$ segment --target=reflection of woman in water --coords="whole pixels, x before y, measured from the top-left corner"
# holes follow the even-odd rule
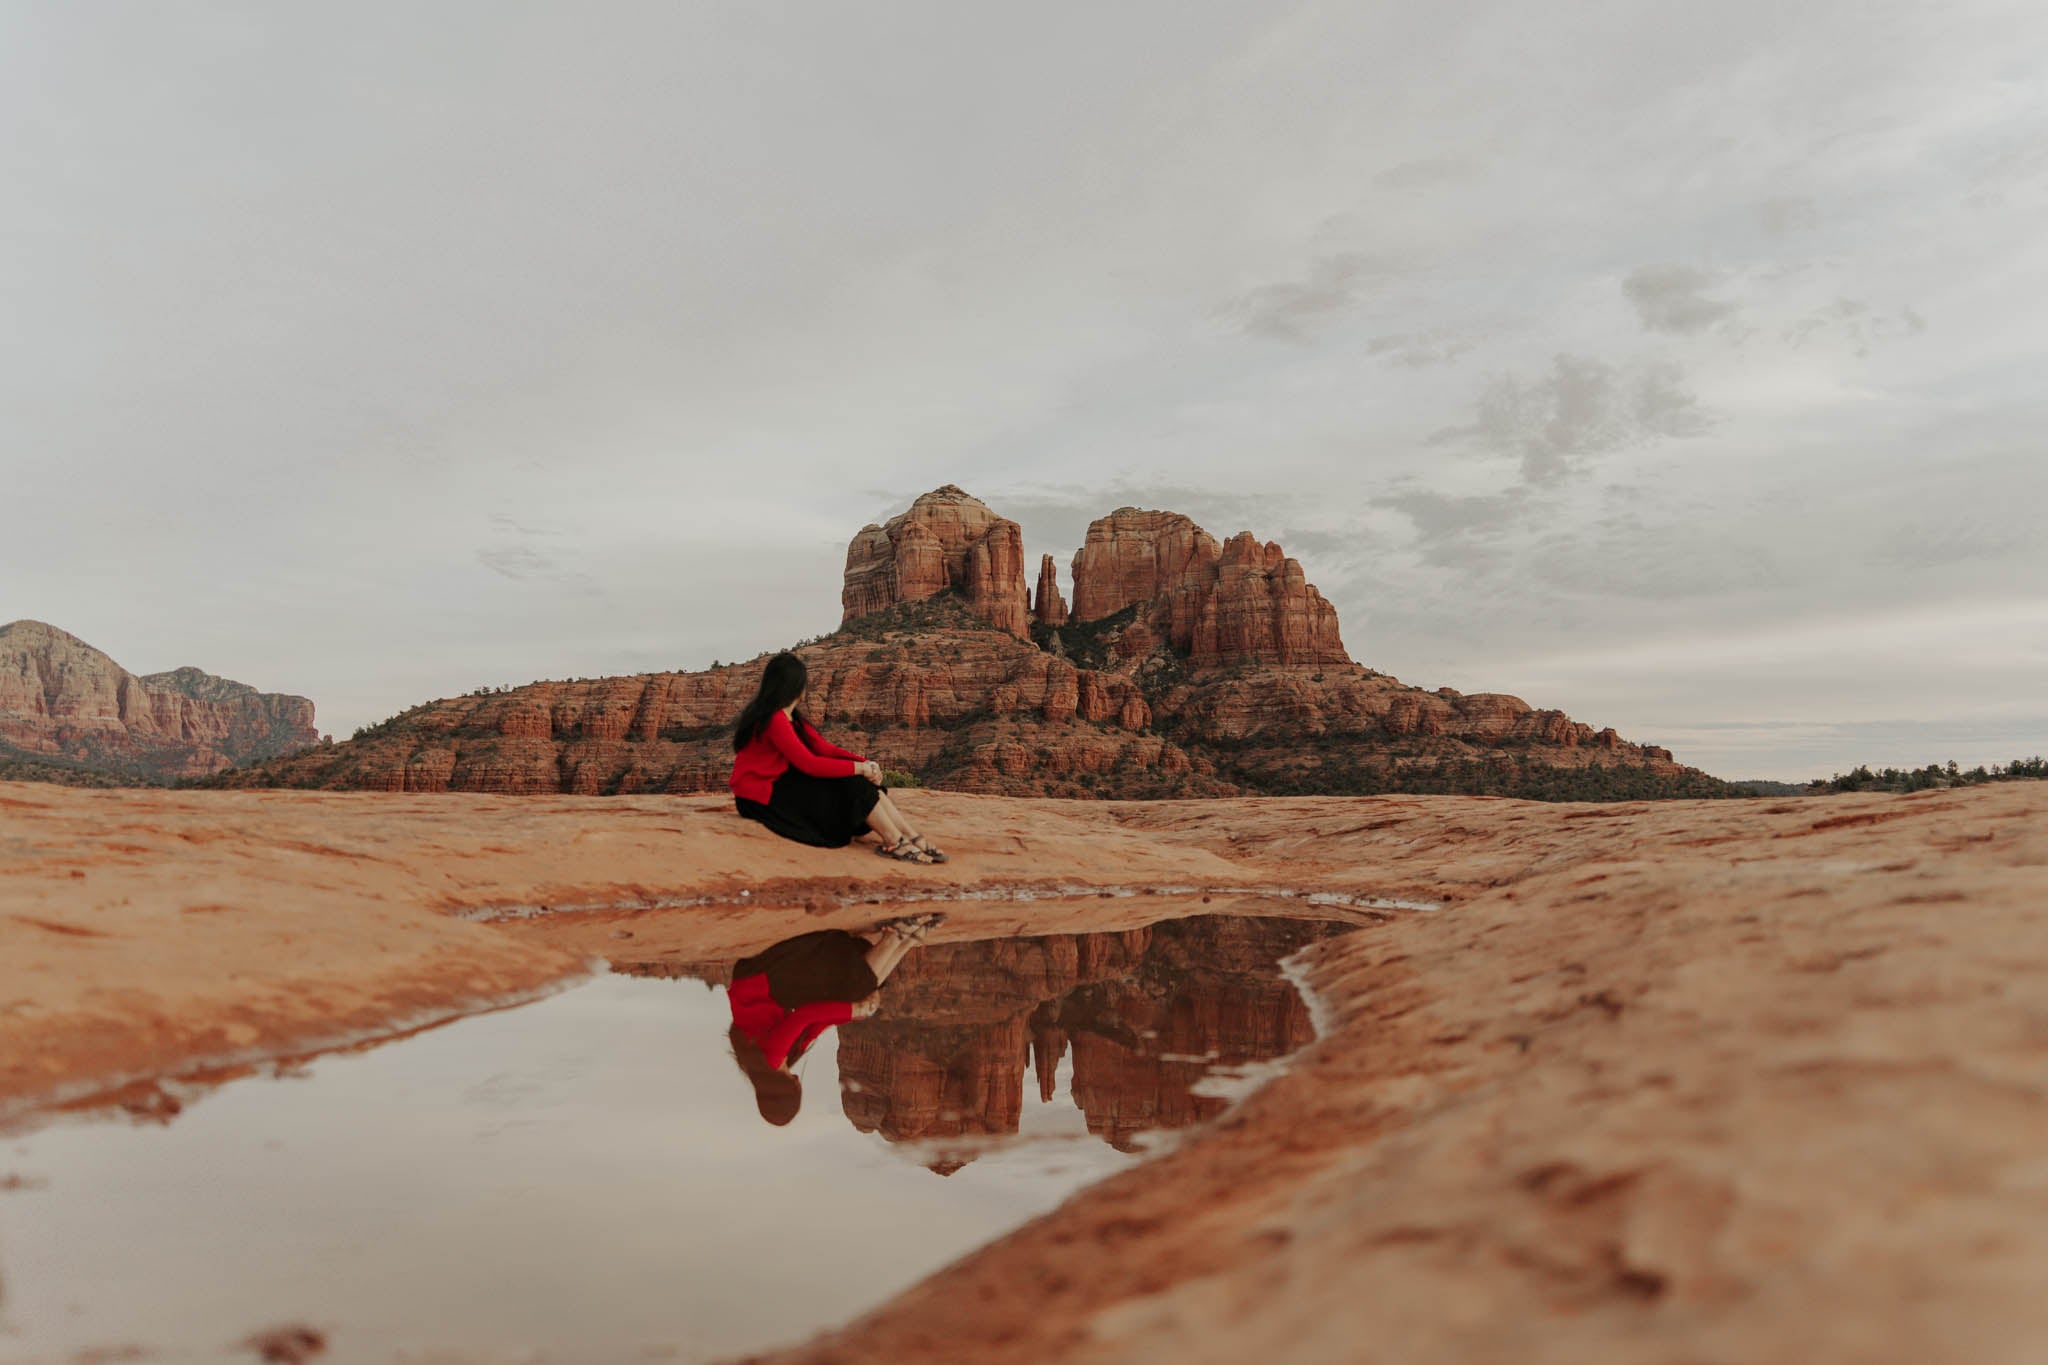
[[[753,1085],[762,1118],[779,1127],[793,1120],[801,1104],[801,1083],[790,1069],[827,1027],[871,1016],[879,1005],[879,987],[928,930],[944,920],[943,914],[928,914],[884,922],[873,941],[842,930],[819,930],[783,941],[736,963],[728,994],[733,1020],[729,1037],[737,1063]]]
[[[946,855],[914,829],[881,787],[881,765],[826,742],[798,707],[807,681],[807,668],[796,655],[782,651],[767,661],[758,691],[739,717],[734,734],[735,760],[729,783],[739,814],[763,824],[785,838],[820,847],[842,847],[871,829],[880,837],[880,854],[913,863],[947,862]]]

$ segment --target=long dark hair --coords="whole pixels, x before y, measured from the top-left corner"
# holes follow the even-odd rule
[[[736,751],[743,749],[755,738],[773,713],[801,696],[807,684],[807,669],[801,658],[785,650],[771,657],[765,667],[757,693],[740,715],[734,729],[733,742]],[[799,708],[791,717],[798,725],[800,738],[808,720]]]
[[[802,1102],[801,1082],[795,1075],[769,1065],[763,1051],[735,1024],[729,1030],[728,1036],[734,1059],[753,1087],[759,1113],[764,1120],[774,1126],[785,1126],[796,1117]],[[789,1061],[792,1066],[798,1054],[793,1053]]]

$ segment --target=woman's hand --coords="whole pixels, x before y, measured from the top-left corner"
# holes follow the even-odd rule
[[[879,761],[867,760],[857,765],[859,774],[878,786],[883,784],[883,771]]]
[[[852,1017],[856,1019],[862,1019],[874,1016],[879,1008],[879,992],[870,994],[861,1000],[854,1002],[851,1007]]]

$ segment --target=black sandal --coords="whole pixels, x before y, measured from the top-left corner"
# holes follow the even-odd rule
[[[928,853],[908,837],[897,841],[893,844],[879,844],[875,852],[880,856],[917,864],[928,865],[935,861]]]
[[[934,845],[927,837],[921,835],[910,836],[913,844],[926,854],[932,863],[944,863],[949,862],[948,856]]]

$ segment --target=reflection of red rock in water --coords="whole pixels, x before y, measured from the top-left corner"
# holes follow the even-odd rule
[[[886,987],[879,1017],[841,1027],[839,1066],[844,1111],[857,1128],[897,1141],[1010,1135],[1019,1129],[1026,1072],[1031,1071],[1041,1102],[1052,1101],[1060,1060],[1072,1053],[1072,1095],[1091,1132],[1126,1150],[1143,1131],[1190,1126],[1218,1114],[1228,1102],[1190,1089],[1210,1070],[1281,1057],[1314,1036],[1305,1003],[1277,971],[1278,961],[1305,943],[1343,931],[1345,926],[1304,921],[1206,917],[1126,932],[931,946],[907,959]],[[958,1153],[943,1163],[957,1170]]]
[[[1023,1018],[976,1028],[923,1027],[907,1021],[842,1026],[839,1055],[843,1110],[856,1127],[894,1142],[1015,1132],[1020,1118],[1026,1037]]]

